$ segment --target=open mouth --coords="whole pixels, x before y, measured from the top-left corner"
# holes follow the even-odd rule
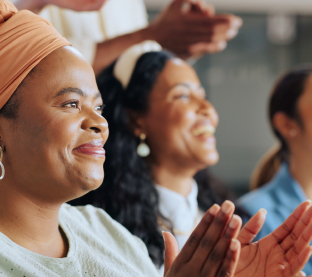
[[[200,126],[196,128],[195,128],[190,132],[195,136],[202,136],[206,137],[214,135],[214,134],[216,130],[216,128],[214,126],[210,125],[204,125]]]

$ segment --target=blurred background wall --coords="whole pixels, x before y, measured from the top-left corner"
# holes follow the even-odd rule
[[[269,127],[267,117],[267,102],[269,93],[277,77],[282,73],[300,63],[312,62],[312,0],[212,0],[205,2],[214,4],[218,13],[231,12],[243,17],[244,24],[236,38],[229,42],[227,49],[221,53],[202,57],[193,64],[207,92],[208,98],[215,107],[219,114],[220,120],[216,135],[218,148],[220,155],[220,162],[211,169],[216,176],[234,189],[238,195],[247,191],[250,176],[254,167],[259,159],[275,142]],[[163,6],[169,2],[168,0],[145,0],[151,20]]]

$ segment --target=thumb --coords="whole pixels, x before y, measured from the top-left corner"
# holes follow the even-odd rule
[[[175,238],[171,233],[167,232],[162,232],[163,236],[165,245],[164,264],[164,276],[166,275],[171,266],[179,252],[179,250],[177,242]]]

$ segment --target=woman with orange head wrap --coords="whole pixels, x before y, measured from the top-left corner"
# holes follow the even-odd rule
[[[76,208],[64,203],[98,187],[104,178],[103,165],[105,158],[104,144],[108,136],[108,128],[106,120],[101,116],[103,105],[92,68],[80,54],[43,19],[27,11],[18,12],[7,0],[0,0],[0,163],[1,167],[0,184],[0,276],[159,276],[149,257],[144,244],[111,218],[102,210],[89,206]],[[234,205],[227,203],[226,209],[215,205],[205,214],[178,257],[176,242],[167,232],[164,236],[166,245],[165,266],[165,277],[182,276],[234,276],[240,250],[240,245],[237,238],[241,222],[237,217],[233,217]],[[290,267],[285,264],[284,276],[295,276],[310,255],[308,243],[303,239],[310,239],[312,235],[312,225],[303,226],[299,220],[312,221],[312,208],[308,209],[310,203],[304,202],[285,223],[288,229],[295,231],[298,239],[292,239],[288,232],[281,227],[274,232],[274,238],[284,243],[284,248],[288,250],[288,258],[292,263]],[[258,233],[260,218],[254,217],[240,234],[240,239],[251,240],[252,236],[251,232]],[[259,276],[264,276],[263,265],[268,263],[263,259],[259,261]]]
[[[6,0],[0,0],[0,156],[2,168],[0,178],[0,276],[159,276],[149,257],[144,244],[111,218],[103,211],[90,206],[77,208],[69,206],[64,203],[98,187],[104,178],[103,165],[105,154],[103,147],[108,135],[107,122],[101,115],[103,105],[92,68],[81,55],[44,20],[28,11],[17,11],[15,7]],[[201,264],[208,266],[210,276],[217,276],[217,272],[229,272],[232,276],[238,258],[240,246],[236,240],[230,241],[237,236],[239,224],[234,228],[225,226],[233,213],[232,209],[228,214],[222,228],[226,228],[226,236],[213,238],[214,243],[220,242],[215,248],[221,255],[229,257],[225,263],[222,259],[212,264],[211,258]],[[208,256],[212,249],[202,249],[190,244],[189,248],[182,252],[174,264],[178,271],[167,272],[167,276],[180,276],[191,269],[193,276],[200,276],[196,272],[201,270],[192,256],[194,251],[204,257]],[[195,235],[200,238],[210,225],[210,231],[216,223],[212,222],[208,226],[201,224]],[[206,220],[212,221],[219,209],[215,208],[206,214]],[[176,254],[171,250],[168,260],[171,264]],[[166,241],[172,244],[172,239],[169,235]]]

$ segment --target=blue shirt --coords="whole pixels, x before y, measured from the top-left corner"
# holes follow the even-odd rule
[[[251,216],[258,212],[260,208],[265,208],[267,211],[266,221],[261,231],[256,238],[256,241],[270,233],[285,221],[285,220],[293,211],[298,205],[308,199],[299,183],[290,175],[288,164],[287,163],[283,163],[278,171],[270,182],[260,188],[250,192],[238,199],[237,206],[246,210]],[[312,275],[312,257],[305,266],[304,271],[307,275]],[[249,218],[243,218],[244,224]]]

